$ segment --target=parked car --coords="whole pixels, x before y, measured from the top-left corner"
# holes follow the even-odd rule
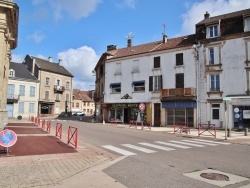
[[[72,112],[72,116],[85,116],[86,114],[86,113],[82,111],[77,109],[73,109]]]

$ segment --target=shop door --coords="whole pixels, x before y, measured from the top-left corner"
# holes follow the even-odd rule
[[[154,126],[160,126],[161,122],[161,116],[160,103],[155,103],[154,106]]]

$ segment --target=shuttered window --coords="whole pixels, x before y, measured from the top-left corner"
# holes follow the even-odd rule
[[[176,74],[176,88],[184,88],[184,74],[182,73],[178,73],[180,74]]]

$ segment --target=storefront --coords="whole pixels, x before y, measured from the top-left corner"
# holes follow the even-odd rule
[[[239,106],[233,105],[233,114],[234,124],[234,128],[240,129],[249,128],[250,128],[250,106]]]
[[[138,122],[141,122],[142,119],[146,120],[146,108],[142,113],[139,109],[139,103],[115,103],[111,104],[104,104],[103,107],[104,108],[106,109],[106,117],[104,117],[105,121],[109,121],[108,122],[115,120],[120,123],[127,124],[129,124],[130,120],[134,120]]]

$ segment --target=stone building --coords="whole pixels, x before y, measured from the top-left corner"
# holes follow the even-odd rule
[[[18,25],[19,9],[18,5],[11,0],[3,0],[5,1],[0,1],[0,53],[1,51],[0,60],[0,89],[1,87],[0,94],[0,130],[4,128],[8,121],[8,117],[6,108],[7,102],[7,91],[8,81],[9,67],[9,63],[11,59],[11,50],[16,48],[17,46],[18,32]]]

